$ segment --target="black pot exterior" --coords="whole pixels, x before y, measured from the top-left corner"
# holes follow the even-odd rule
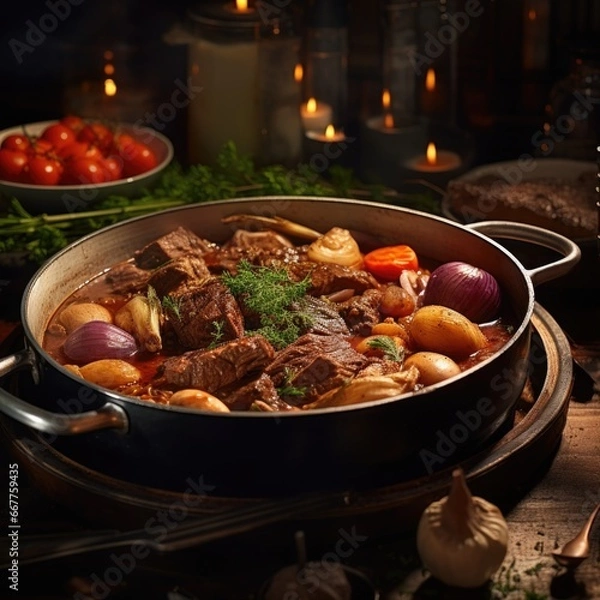
[[[184,491],[202,482],[216,496],[269,496],[321,490],[367,488],[411,479],[450,467],[489,440],[500,430],[511,414],[527,377],[533,290],[525,271],[511,255],[489,239],[448,221],[403,209],[343,200],[285,199],[285,203],[254,199],[205,205],[127,222],[86,238],[37,273],[24,300],[23,313],[27,336],[43,364],[43,383],[27,390],[31,402],[54,411],[72,413],[83,412],[113,401],[127,412],[130,424],[128,433],[106,430],[53,440],[56,447],[74,460],[114,477],[152,487]],[[230,232],[220,224],[220,216],[251,211],[258,215],[270,211],[322,231],[335,225],[367,233],[382,243],[409,243],[421,254],[437,261],[468,260],[495,273],[517,322],[513,339],[499,352],[474,369],[449,382],[407,396],[341,409],[325,409],[298,414],[241,413],[219,414],[161,406],[113,394],[81,382],[46,356],[39,342],[45,323],[62,300],[79,284],[179,224],[185,224],[210,239],[224,239]],[[32,299],[51,284],[54,296],[36,304]],[[95,247],[105,250],[98,256]]]

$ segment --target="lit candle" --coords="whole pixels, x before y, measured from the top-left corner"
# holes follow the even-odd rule
[[[426,116],[433,117],[441,117],[444,113],[444,91],[438,80],[435,69],[430,67],[427,71],[423,88],[421,104],[422,113]]]
[[[434,143],[430,142],[427,147],[425,154],[421,155],[409,160],[405,165],[410,169],[421,172],[432,173],[451,171],[459,168],[462,162],[458,154],[454,152],[443,150],[438,151]]]
[[[323,132],[332,121],[332,110],[331,106],[323,102],[317,102],[315,98],[310,98],[307,102],[301,105],[301,115],[303,126],[306,131],[316,131]]]
[[[339,142],[345,140],[346,138],[345,134],[340,130],[336,130],[332,124],[328,124],[323,133],[316,131],[307,131],[306,135],[308,138],[322,142]]]

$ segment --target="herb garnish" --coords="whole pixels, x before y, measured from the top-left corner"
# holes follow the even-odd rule
[[[301,397],[305,396],[307,390],[307,386],[295,386],[292,382],[295,374],[288,366],[284,370],[284,380],[282,385],[276,389],[280,397]]]
[[[404,357],[404,350],[397,345],[392,337],[383,335],[372,338],[366,344],[371,348],[381,350],[386,359],[397,362],[402,362]]]
[[[223,281],[232,293],[249,311],[257,316],[261,326],[253,332],[261,334],[271,342],[275,348],[280,349],[295,341],[312,321],[311,315],[301,310],[291,310],[290,306],[294,303],[300,304],[306,293],[310,284],[310,276],[299,282],[291,280],[288,273],[285,269],[277,269],[252,265],[243,259],[237,266],[237,274],[224,273],[221,277]]]
[[[222,319],[218,321],[212,321],[212,340],[208,347],[210,349],[216,347],[220,342],[224,334],[225,323]]]
[[[276,195],[321,196],[356,198],[401,205],[440,215],[439,196],[426,189],[421,193],[403,194],[379,185],[369,185],[356,180],[351,170],[336,166],[329,168],[326,180],[309,165],[301,164],[292,170],[280,165],[255,166],[251,159],[238,154],[234,143],[230,142],[223,147],[214,166],[199,164],[185,169],[175,162],[166,169],[156,186],[135,198],[114,195],[88,206],[83,199],[75,198],[78,202],[77,208],[87,209],[56,214],[30,215],[15,197],[5,198],[6,202],[3,207],[0,197],[0,253],[22,253],[27,260],[38,264],[71,242],[93,231],[130,218],[182,205],[229,198]]]
[[[181,300],[168,295],[163,297],[162,304],[163,308],[168,312],[175,316],[179,320],[181,320]]]

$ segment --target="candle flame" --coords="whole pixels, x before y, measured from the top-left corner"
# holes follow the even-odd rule
[[[237,10],[241,12],[249,10],[248,9],[248,0],[235,0],[236,8]]]
[[[306,111],[309,113],[315,113],[317,109],[317,103],[315,99],[314,98],[310,98],[307,102],[306,107]]]
[[[426,74],[425,85],[427,92],[433,92],[436,87],[436,74],[434,68],[429,68]]]
[[[294,80],[298,83],[302,81],[303,77],[303,67],[301,64],[297,64],[294,69]]]
[[[427,164],[433,166],[437,164],[437,152],[435,144],[432,142],[430,142],[427,147],[426,154]]]
[[[115,71],[114,65],[110,63],[106,63],[104,67],[104,73],[107,75],[113,75]]]
[[[390,129],[394,128],[394,119],[392,114],[388,113],[387,112],[384,116],[384,126],[386,129]]]
[[[329,124],[326,128],[325,133],[325,137],[328,139],[333,139],[335,135],[335,129],[333,125]]]
[[[385,89],[384,89],[382,93],[382,105],[384,109],[389,109],[391,105],[391,95],[389,90]]]
[[[115,96],[116,92],[117,92],[117,88],[116,84],[113,79],[108,78],[104,82],[104,93],[108,96]]]

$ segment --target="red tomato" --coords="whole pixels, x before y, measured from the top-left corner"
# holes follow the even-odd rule
[[[24,171],[29,159],[26,153],[22,151],[3,148],[4,149],[0,149],[0,178],[9,181],[18,182],[23,181]]]
[[[156,167],[158,163],[157,159],[153,151],[146,145],[140,142],[137,142],[132,151],[127,157],[124,157],[123,173],[126,178],[144,173]]]
[[[135,139],[130,135],[125,133],[119,133],[114,136],[113,146],[115,153],[119,155],[122,159],[128,159],[136,153],[136,147],[137,143]]]
[[[73,141],[73,142],[66,144],[58,149],[57,150],[57,154],[62,160],[67,161],[72,160],[76,158],[84,158],[89,147],[89,145],[83,142]]]
[[[76,133],[70,128],[65,125],[58,123],[45,127],[40,139],[50,142],[55,150],[57,150],[61,147],[76,141]]]
[[[99,160],[95,160],[90,158],[85,157],[83,158],[77,158],[67,164],[64,177],[62,182],[69,184],[84,184],[101,183],[106,181],[105,175],[105,171]]]
[[[113,138],[113,132],[106,126],[100,123],[89,123],[82,128],[77,135],[77,140],[91,144],[98,147],[103,154],[107,154],[112,146]]]
[[[6,137],[2,142],[0,148],[5,149],[12,150],[25,151],[31,146],[29,138],[23,134],[11,134]]]
[[[60,123],[68,127],[77,133],[85,126],[85,121],[80,117],[73,115],[68,115],[60,119]]]
[[[122,178],[123,176],[122,170],[123,166],[123,161],[118,157],[113,156],[109,156],[104,158],[101,164],[104,168],[106,181],[114,181]]]
[[[27,151],[30,156],[39,155],[46,155],[52,151],[53,147],[51,143],[47,140],[39,138],[33,141]]]
[[[365,269],[370,272],[375,276],[385,280],[396,280],[404,270],[416,270],[418,267],[418,258],[414,250],[410,247],[406,245],[397,245],[378,248],[368,253],[364,256],[364,261]]]
[[[63,169],[61,163],[56,160],[42,156],[34,156],[29,159],[28,166],[28,175],[27,179],[32,183],[38,185],[57,185],[62,177]]]

